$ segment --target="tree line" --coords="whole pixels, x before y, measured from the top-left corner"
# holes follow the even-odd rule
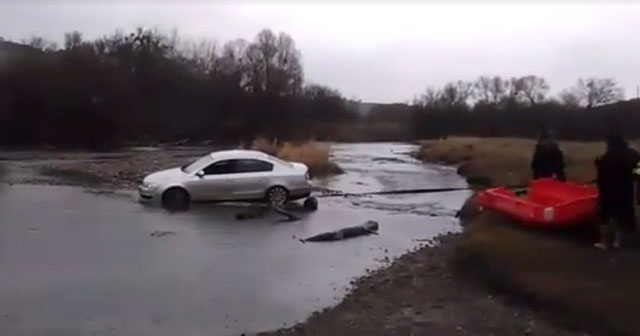
[[[62,48],[37,36],[19,45],[19,57],[0,58],[0,145],[105,148],[128,144],[179,143],[209,141],[220,143],[249,143],[257,136],[282,140],[407,140],[455,135],[533,137],[543,128],[551,128],[562,138],[581,140],[599,139],[607,130],[617,127],[630,136],[640,136],[640,104],[637,100],[623,101],[623,91],[612,78],[584,78],[555,97],[549,96],[550,86],[545,79],[534,75],[511,78],[484,75],[473,81],[454,81],[441,88],[428,88],[410,103],[374,104],[363,117],[358,112],[361,103],[347,100],[335,89],[305,81],[302,60],[294,40],[287,34],[262,29],[251,42],[240,38],[221,45],[206,40],[196,41],[183,40],[177,33],[163,34],[153,29],[139,28],[127,33],[121,31],[88,41],[78,31],[65,34]]]
[[[624,101],[624,90],[611,78],[579,78],[574,86],[561,91],[557,97],[549,96],[550,86],[544,78],[532,75],[515,78],[503,78],[499,76],[482,76],[471,82],[457,81],[448,84],[441,89],[428,88],[424,93],[414,99],[409,113],[411,122],[410,130],[415,137],[438,137],[452,135],[527,137],[533,137],[544,129],[553,131],[562,138],[576,140],[593,140],[600,139],[608,132],[619,131],[629,136],[640,136],[640,103],[636,100]]]
[[[277,34],[267,29],[260,31],[252,42],[239,38],[221,46],[209,41],[186,41],[175,34],[164,34],[152,29],[139,28],[126,34],[121,31],[90,41],[84,40],[80,31],[66,33],[62,48],[35,36],[25,43],[34,51],[6,59],[0,66],[0,144],[18,146],[48,145],[70,147],[105,148],[126,144],[182,141],[249,142],[257,136],[287,140],[295,140],[315,137],[318,129],[326,124],[348,124],[358,119],[356,113],[348,108],[340,92],[322,85],[305,82],[300,53],[291,37],[285,33]]]

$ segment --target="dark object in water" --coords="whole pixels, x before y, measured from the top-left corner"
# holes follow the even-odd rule
[[[161,237],[169,235],[173,235],[177,232],[171,231],[155,231],[150,234],[151,237]]]
[[[300,239],[301,242],[314,242],[331,241],[342,240],[355,237],[372,234],[378,234],[378,230],[379,226],[377,222],[370,220],[361,225],[352,227],[348,227],[340,230],[329,232],[322,233],[305,239]]]
[[[240,212],[235,215],[235,219],[238,220],[252,219],[257,218],[263,216],[269,211],[269,207],[254,207],[256,208],[251,208],[247,211],[243,212]]]
[[[309,197],[303,202],[303,206],[305,210],[312,211],[316,211],[318,208],[318,202],[317,198],[313,197]]]

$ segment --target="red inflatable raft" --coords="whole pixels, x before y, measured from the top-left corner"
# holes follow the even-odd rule
[[[476,194],[476,200],[483,209],[490,209],[506,215],[518,220],[527,226],[542,228],[556,228],[573,226],[594,216],[597,197],[597,189],[590,186],[558,181],[553,179],[538,179],[530,182],[524,195],[520,195],[511,191],[504,187],[491,188],[480,192]]]

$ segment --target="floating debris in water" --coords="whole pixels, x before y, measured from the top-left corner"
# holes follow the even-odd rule
[[[379,223],[370,220],[359,226],[349,227],[340,230],[322,233],[305,239],[300,239],[301,242],[315,242],[334,241],[346,239],[361,236],[373,234],[378,234]]]
[[[173,231],[155,231],[150,234],[151,237],[161,237],[169,235],[173,235],[177,233]]]

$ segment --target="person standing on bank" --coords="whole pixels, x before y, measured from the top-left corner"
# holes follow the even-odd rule
[[[620,134],[614,133],[607,137],[606,142],[607,148],[605,153],[595,161],[596,171],[596,182],[598,190],[598,210],[601,222],[599,229],[600,240],[593,246],[606,250],[612,237],[614,249],[621,247],[623,239],[627,234],[631,236],[637,232],[636,225],[635,204],[638,200],[634,187],[640,175],[640,153],[630,147],[625,139]]]
[[[536,144],[531,163],[533,179],[548,178],[555,178],[561,181],[566,181],[564,155],[557,142],[550,133],[546,131],[542,131],[539,135],[537,144]]]

